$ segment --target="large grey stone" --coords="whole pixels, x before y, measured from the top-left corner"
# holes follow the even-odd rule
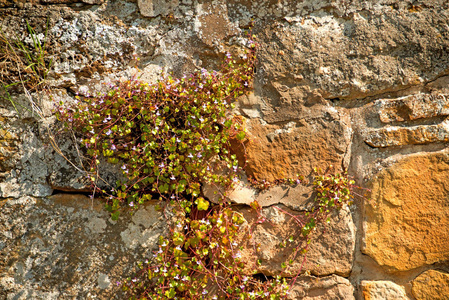
[[[142,207],[132,216],[123,211],[121,218],[116,222],[112,221],[100,202],[82,195],[69,195],[59,194],[48,198],[23,197],[15,200],[1,200],[0,205],[0,298],[7,295],[7,299],[86,299],[90,298],[113,299],[124,299],[116,282],[133,275],[137,261],[143,261],[151,255],[151,250],[156,248],[159,235],[167,233],[167,221],[161,212],[156,212],[152,203]]]

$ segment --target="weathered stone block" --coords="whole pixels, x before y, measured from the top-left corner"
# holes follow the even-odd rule
[[[299,273],[308,270],[313,274],[321,276],[335,274],[346,276],[351,272],[355,243],[355,229],[350,212],[347,208],[334,213],[331,217],[331,224],[318,224],[316,231],[311,234],[312,241],[308,247],[302,239],[301,228],[288,213],[301,217],[301,213],[294,212],[283,205],[267,207],[262,210],[262,216],[265,220],[261,222],[255,211],[251,209],[240,209],[241,212],[248,222],[245,230],[249,230],[251,238],[245,236],[244,249],[241,254],[247,265],[247,273],[262,273],[267,275],[284,274],[295,276]],[[287,261],[295,251],[296,245],[300,245],[299,250],[305,247],[309,250],[305,256],[298,252],[291,265],[284,270],[281,264]],[[294,243],[287,243],[286,247],[279,247],[280,243],[287,241],[291,235],[294,239]],[[261,264],[257,265],[256,260],[261,259]]]
[[[412,281],[412,292],[414,296],[417,300],[442,300],[449,299],[449,273],[447,273],[435,270],[430,270],[421,274]]]
[[[445,142],[449,141],[449,121],[445,120],[441,124],[435,125],[423,125],[407,127],[398,127],[396,126],[378,129],[368,129],[363,132],[364,137],[366,143],[373,147],[381,147],[396,146],[409,145],[426,144],[438,142]]]
[[[447,152],[424,154],[409,156],[379,173],[372,181],[372,188],[371,199],[365,203],[365,232],[363,252],[375,259],[381,266],[385,266],[390,271],[404,271],[449,259],[449,230],[449,211],[447,207],[447,200],[449,193],[449,156]]]
[[[180,1],[176,0],[138,0],[137,3],[141,14],[146,17],[155,17],[159,15],[161,15],[165,16],[173,12],[173,9],[177,7]]]
[[[254,119],[247,121],[247,126],[249,142],[246,146],[246,156],[247,160],[246,169],[248,174],[259,180],[265,179],[271,181],[283,178],[295,178],[298,174],[308,176],[316,166],[325,169],[331,165],[335,166],[337,171],[347,164],[346,157],[350,152],[351,132],[349,120],[335,109],[329,108],[317,108],[315,112],[316,118],[294,119],[281,125],[268,124],[260,119]]]
[[[363,280],[360,285],[362,289],[362,293],[365,300],[386,300],[384,299],[393,300],[409,300],[406,294],[404,287],[396,284],[390,281],[369,281]]]
[[[194,25],[194,30],[199,38],[206,44],[209,46],[219,45],[222,40],[230,35],[238,33],[238,29],[234,24],[229,21],[227,6],[225,1],[214,1],[210,2],[205,2],[196,4],[196,17]]]
[[[375,101],[374,104],[379,110],[379,116],[382,123],[398,122],[421,119],[424,118],[430,118],[436,116],[444,116],[449,114],[449,95],[445,94],[416,94],[414,95],[407,96],[397,99],[383,99]]]
[[[316,277],[303,275],[298,277],[289,294],[287,299],[295,300],[299,299],[306,300],[351,300],[355,299],[353,293],[354,293],[354,289],[349,280],[339,276],[333,275],[325,277]]]
[[[87,299],[91,298],[112,299],[124,299],[116,282],[134,274],[136,261],[144,261],[156,246],[159,235],[166,233],[168,228],[166,220],[161,212],[156,212],[152,204],[141,207],[132,217],[125,211],[117,222],[111,221],[109,214],[104,209],[102,203],[82,195],[69,195],[59,194],[45,199],[25,197],[14,200],[1,200],[0,205],[0,298],[4,290],[10,299],[20,299],[24,295],[29,299]]]

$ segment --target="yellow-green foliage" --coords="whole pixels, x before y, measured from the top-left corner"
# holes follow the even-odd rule
[[[233,107],[233,101],[251,87],[255,60],[255,43],[250,41],[244,55],[237,60],[228,55],[220,72],[202,70],[179,79],[168,76],[152,85],[135,80],[130,80],[111,87],[108,93],[87,97],[77,97],[77,105],[67,110],[62,105],[57,114],[60,120],[79,134],[91,162],[90,173],[94,190],[108,197],[106,207],[116,219],[121,206],[134,209],[146,201],[155,198],[168,203],[176,213],[177,219],[168,236],[160,237],[158,250],[145,263],[139,262],[140,271],[125,281],[122,286],[133,299],[281,299],[287,295],[289,288],[286,279],[280,276],[264,281],[243,274],[244,267],[237,238],[245,221],[242,215],[234,210],[223,195],[218,205],[201,196],[201,185],[207,183],[229,188],[237,178],[239,169],[237,158],[230,151],[231,140],[245,141],[245,132],[239,119],[228,114],[229,109]],[[288,243],[305,238],[329,212],[329,208],[346,204],[350,186],[347,176],[338,175],[334,177],[324,176],[316,178],[315,184],[318,188],[317,208],[300,221],[296,215],[302,235],[290,238]],[[101,157],[105,157],[110,163],[119,165],[126,180],[116,183],[115,188],[101,190],[95,186]],[[302,184],[299,178],[278,180],[277,184]],[[261,210],[255,201],[251,207]],[[263,185],[254,181],[255,187]],[[298,251],[298,245],[293,257]]]

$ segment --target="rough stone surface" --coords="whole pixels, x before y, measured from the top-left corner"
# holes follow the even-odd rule
[[[382,300],[386,299],[397,300],[410,300],[406,295],[405,289],[401,286],[394,283],[390,281],[362,281],[361,284],[363,296],[365,300]]]
[[[379,115],[380,119],[383,123],[400,122],[410,120],[415,120],[425,118],[430,118],[436,116],[445,116],[449,114],[449,99],[447,94],[438,94],[434,95],[430,94],[423,94],[410,95],[397,99],[383,99],[375,101],[374,104],[379,110]]]
[[[4,134],[0,139],[0,191],[0,197],[20,197],[28,195],[38,197],[48,196],[52,194],[53,190],[83,192],[91,190],[90,184],[86,176],[88,163],[84,158],[83,148],[75,142],[75,134],[64,130],[53,115],[55,99],[62,101],[68,105],[74,102],[73,98],[69,96],[65,90],[57,89],[50,92],[34,93],[28,96],[15,96],[11,99],[16,104],[17,110],[11,104],[0,98],[0,109],[2,113],[2,120],[0,133]],[[121,176],[117,167],[105,164],[101,171],[101,177],[110,182],[114,182]]]
[[[429,125],[406,127],[389,127],[380,129],[368,130],[365,133],[365,142],[373,147],[378,147],[399,146],[406,145],[423,144],[439,142],[445,142],[449,141],[449,120],[447,120],[437,125]]]
[[[194,25],[194,29],[200,39],[207,45],[212,46],[215,44],[219,44],[223,39],[233,34],[238,33],[238,30],[234,24],[229,21],[226,1],[215,1],[211,2],[198,3],[196,6],[196,17]]]
[[[262,219],[252,210],[242,208],[241,212],[248,222],[245,230],[249,230],[251,238],[244,236],[244,249],[241,254],[247,265],[247,272],[260,273],[267,275],[288,274],[292,276],[307,270],[313,274],[321,276],[335,274],[347,276],[351,271],[355,242],[355,230],[349,210],[343,209],[333,215],[329,225],[318,225],[316,234],[312,234],[312,243],[307,247],[301,238],[300,226],[289,214],[301,217],[301,213],[294,212],[283,205],[267,207],[262,210]],[[299,250],[306,246],[308,250],[306,256],[299,253],[291,265],[284,270],[281,265],[292,254],[297,245],[300,245]],[[281,248],[279,244],[288,240],[291,235],[296,239],[291,243],[287,242],[287,247]],[[257,259],[261,259],[261,265],[256,264]]]
[[[218,203],[219,199],[225,195],[227,200],[237,204],[244,204],[249,205],[255,200],[262,207],[266,207],[277,204],[282,204],[290,208],[298,210],[303,210],[310,206],[313,195],[313,189],[311,185],[301,184],[297,184],[296,186],[284,185],[275,185],[266,190],[258,190],[249,183],[245,175],[242,175],[240,180],[234,183],[234,188],[230,189],[225,192],[223,188],[205,183],[202,188],[203,195],[213,202]]]
[[[325,277],[317,277],[302,275],[297,278],[296,282],[293,286],[287,299],[296,300],[296,299],[311,300],[326,300],[330,299],[335,300],[351,300],[355,299],[353,294],[354,292],[354,288],[348,280],[342,277],[334,275]]]
[[[331,1],[321,1],[309,8],[316,9],[326,2],[337,15],[337,18],[322,10],[310,15],[286,17],[287,22],[268,24],[264,28],[264,39],[269,41],[261,52],[261,76],[267,84],[267,89],[273,85],[272,80],[283,80],[287,86],[305,84],[316,90],[325,98],[355,99],[400,89],[434,79],[445,74],[449,56],[444,51],[449,41],[446,29],[437,24],[447,24],[447,3],[439,1],[432,2],[431,9],[414,8],[410,2],[392,1],[353,3],[344,8]],[[429,41],[428,36],[439,37]]]
[[[260,119],[253,119],[247,122],[248,136],[250,140],[246,146],[246,154],[247,160],[246,169],[249,174],[259,180],[265,179],[270,181],[280,178],[294,178],[299,174],[308,176],[315,166],[325,168],[331,165],[335,166],[337,170],[346,166],[345,156],[348,152],[351,135],[349,120],[332,107],[316,107],[308,118],[281,120],[282,125],[268,124]]]
[[[146,17],[154,17],[159,15],[163,15],[165,16],[173,12],[173,8],[174,8],[179,4],[178,0],[172,0],[168,1],[164,0],[138,0],[137,2],[141,14]]]
[[[71,195],[60,194],[47,198],[24,197],[13,200],[1,200],[0,205],[0,299],[88,299],[93,297],[108,298],[112,295],[118,299],[123,297],[116,283],[133,274],[136,267],[135,263],[148,257],[157,244],[157,238],[166,231],[167,224],[161,213],[156,212],[151,204],[140,209],[131,218],[126,211],[118,222],[112,221],[100,202],[81,195]]]
[[[318,275],[343,274],[353,283],[389,281],[402,284],[410,297],[409,286],[415,277],[433,264],[447,271],[448,258],[447,227],[447,158],[438,151],[446,151],[449,84],[449,3],[445,0],[390,0],[364,1],[306,0],[302,1],[194,0],[0,0],[0,26],[6,38],[19,38],[29,47],[33,48],[33,39],[27,31],[27,20],[35,30],[40,41],[44,43],[47,20],[49,29],[44,57],[53,64],[45,83],[57,101],[71,102],[75,93],[86,95],[106,91],[113,82],[137,77],[153,83],[164,71],[180,76],[198,69],[218,70],[227,51],[238,57],[250,40],[243,32],[251,27],[259,46],[253,92],[240,98],[234,112],[245,117],[249,140],[244,149],[235,149],[241,159],[247,156],[246,175],[269,180],[310,174],[313,167],[327,168],[331,163],[338,171],[347,168],[360,185],[373,188],[372,201],[356,199],[352,212],[342,211],[311,248],[305,268]],[[63,207],[77,211],[75,198],[52,206],[49,199],[34,200],[28,196],[47,196],[55,192],[89,190],[72,135],[56,134],[58,127],[51,112],[52,103],[45,93],[27,92],[17,85],[11,99],[33,110],[29,96],[42,109],[40,117],[24,111],[18,114],[0,90],[0,200],[3,205],[0,235],[1,267],[0,294],[8,299],[73,299],[112,299],[115,295],[115,281],[130,270],[133,262],[143,248],[154,242],[152,217],[156,213],[149,208],[128,218],[126,224],[112,225],[103,211],[80,209],[76,218],[64,218]],[[275,247],[292,228],[288,220],[277,214],[272,206],[283,204],[295,214],[308,209],[313,190],[300,187],[277,186],[261,193],[251,188],[243,181],[230,197],[235,203],[246,204],[256,199],[278,223],[255,224],[255,236],[264,242],[261,253],[249,254],[253,257],[274,257],[273,265],[267,261],[260,272],[278,273],[283,252]],[[346,279],[330,275],[335,279],[308,278],[295,296],[319,299],[352,299]],[[0,75],[18,83],[21,74],[3,66],[3,55],[0,59]],[[55,241],[44,238],[54,222],[71,234],[61,233],[55,226]],[[112,184],[121,173],[107,167],[102,176]],[[92,264],[74,268],[71,258],[77,255]],[[71,164],[52,147],[49,133],[55,133],[56,144]],[[344,286],[349,290],[347,296],[335,296],[329,292]],[[70,241],[76,241],[75,248],[79,253],[66,252]],[[417,282],[413,284],[426,295],[433,295]],[[54,266],[42,260],[44,256],[58,261]],[[41,231],[26,227],[28,223],[41,225]],[[29,256],[32,236],[37,246]],[[30,199],[23,207],[15,202]],[[30,216],[32,222],[22,221],[24,216]],[[111,240],[121,246],[114,249]],[[250,224],[256,216],[249,214]],[[115,232],[113,226],[123,226]]]
[[[412,292],[414,296],[417,300],[425,300],[429,299],[438,300],[449,299],[449,273],[439,271],[435,270],[430,270],[421,274],[416,278],[412,282]]]
[[[442,153],[414,155],[406,158],[389,168],[379,173],[377,177],[373,178],[371,200],[366,202],[365,213],[365,234],[363,251],[372,257],[381,265],[393,271],[403,271],[449,259],[449,233],[447,229],[449,225],[449,211],[447,206],[449,169],[449,156],[446,151]]]

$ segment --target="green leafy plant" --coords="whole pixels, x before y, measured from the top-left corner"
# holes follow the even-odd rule
[[[179,79],[168,76],[152,85],[133,79],[111,87],[109,93],[88,97],[77,97],[79,103],[72,109],[66,110],[61,107],[57,109],[58,118],[68,127],[82,134],[81,141],[91,159],[89,167],[94,190],[108,196],[106,206],[114,219],[118,217],[119,208],[126,207],[132,210],[144,202],[155,198],[170,203],[175,209],[180,220],[172,230],[169,237],[161,238],[159,251],[144,270],[142,278],[134,277],[123,288],[142,298],[163,299],[178,298],[197,299],[199,290],[205,295],[211,285],[218,289],[217,293],[208,297],[248,299],[265,298],[277,299],[286,286],[279,277],[271,285],[243,276],[243,262],[239,262],[239,251],[234,241],[243,218],[231,208],[223,196],[217,205],[213,205],[201,195],[201,185],[206,183],[232,188],[239,169],[237,158],[230,150],[231,140],[244,141],[245,135],[240,118],[228,115],[228,110],[234,106],[233,101],[251,87],[255,57],[255,43],[250,41],[249,46],[239,58],[235,59],[228,53],[224,64],[220,72],[210,72],[204,69]],[[108,189],[100,189],[96,186],[100,157],[105,157],[110,163],[119,165],[126,180],[117,182],[115,186]]]
[[[58,114],[74,131],[83,133],[82,143],[87,148],[87,154],[92,157],[90,173],[96,174],[100,156],[106,157],[110,163],[119,164],[123,174],[127,179],[123,182],[118,182],[115,190],[97,190],[111,195],[107,208],[112,212],[116,211],[124,204],[133,207],[155,197],[170,201],[177,201],[189,197],[199,197],[201,183],[209,183],[230,186],[237,176],[238,162],[235,155],[230,154],[230,139],[244,139],[244,133],[238,118],[227,116],[227,110],[233,106],[233,100],[242,94],[251,82],[253,58],[253,54],[248,52],[241,64],[229,57],[221,73],[214,72],[210,73],[204,69],[191,75],[178,79],[168,76],[152,86],[135,80],[130,80],[113,87],[108,93],[92,97],[78,98],[81,102],[72,110]],[[225,175],[217,175],[220,171],[225,171]]]
[[[220,72],[201,70],[180,79],[167,75],[154,84],[148,84],[134,79],[112,85],[107,93],[83,97],[77,96],[78,103],[67,110],[62,102],[56,111],[58,118],[69,128],[78,134],[90,161],[89,177],[94,191],[107,197],[105,206],[115,220],[123,208],[133,211],[141,204],[152,199],[161,199],[161,209],[171,210],[176,217],[168,236],[160,237],[158,250],[147,261],[138,263],[140,270],[133,276],[126,279],[122,286],[132,299],[268,299],[272,300],[285,298],[290,288],[286,278],[278,276],[270,280],[262,281],[245,273],[245,263],[242,259],[238,237],[245,233],[241,229],[245,221],[243,215],[236,211],[223,194],[214,204],[202,194],[201,186],[207,183],[221,187],[225,190],[232,187],[238,179],[239,165],[236,155],[232,153],[231,142],[243,142],[246,138],[242,120],[229,114],[233,101],[251,87],[254,69],[256,44],[250,40],[248,47],[237,60],[228,53]],[[316,177],[317,201],[318,206],[305,217],[291,215],[300,225],[301,238],[305,238],[329,212],[331,208],[344,205],[351,184],[344,175],[323,175]],[[107,188],[98,188],[100,160],[104,159],[120,168],[125,179],[112,184]],[[295,179],[281,179],[272,183],[252,181],[253,185],[262,189],[277,184],[302,184],[305,178],[299,177]],[[260,207],[255,201],[251,206],[260,212]],[[293,242],[296,237],[291,237],[288,242]],[[300,250],[298,246],[293,256]]]

